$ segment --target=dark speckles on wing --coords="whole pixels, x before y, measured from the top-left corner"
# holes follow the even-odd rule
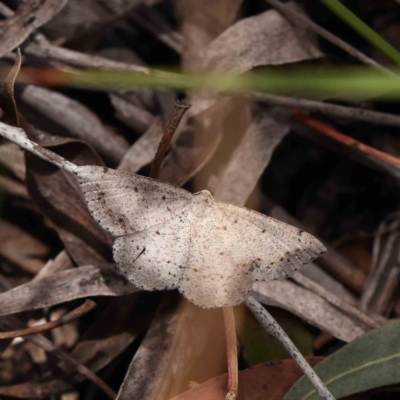
[[[232,306],[244,301],[254,281],[281,279],[289,277],[304,264],[310,262],[325,250],[321,243],[307,233],[261,214],[239,207],[215,202],[207,190],[193,195],[186,191],[152,179],[99,167],[77,167],[77,177],[91,213],[101,226],[117,238],[114,245],[114,258],[121,269],[137,286],[147,290],[157,290],[177,288],[196,304],[205,307]]]
[[[150,227],[167,221],[188,206],[192,197],[190,193],[184,190],[156,180],[137,175],[131,174],[102,167],[90,166],[86,166],[77,168],[77,177],[91,213],[103,228],[107,230],[115,237],[144,230]]]
[[[244,208],[231,205],[218,203],[231,223],[229,231],[236,231],[236,248],[231,247],[232,254],[236,254],[239,265],[247,262],[251,266],[254,279],[262,281],[263,280],[284,279],[291,276],[294,272],[320,255],[326,249],[319,241],[309,234],[292,226],[264,215]],[[234,222],[239,219],[239,223]]]

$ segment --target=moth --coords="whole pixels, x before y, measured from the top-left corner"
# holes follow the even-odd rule
[[[177,289],[189,300],[198,306],[206,308],[235,306],[245,300],[254,282],[288,278],[303,265],[308,263],[327,250],[314,236],[294,227],[249,209],[215,201],[209,192],[205,190],[194,194],[164,182],[138,175],[96,166],[76,166],[58,155],[30,141],[21,129],[11,127],[0,122],[0,134],[29,151],[69,172],[75,174],[90,211],[96,221],[116,239],[113,248],[115,262],[128,279],[143,290],[166,290]]]
[[[245,208],[214,201],[212,195],[206,190],[193,194],[185,190],[154,179],[96,166],[77,167],[75,172],[89,209],[95,220],[115,238],[113,252],[115,261],[127,278],[143,290],[164,290],[177,289],[191,302],[203,308],[235,306],[245,300],[254,281],[265,281],[288,278],[304,264],[308,263],[326,251],[323,245],[310,234],[282,222]]]

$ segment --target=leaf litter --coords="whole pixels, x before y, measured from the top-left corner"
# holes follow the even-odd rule
[[[309,234],[280,222],[250,211],[225,204],[220,204],[221,212],[208,191],[198,192],[199,200],[182,190],[150,178],[146,178],[136,175],[129,175],[103,167],[97,168],[93,166],[80,167],[28,140],[23,131],[19,130],[9,133],[5,124],[1,130],[3,135],[42,158],[75,174],[87,201],[89,209],[97,222],[117,239],[114,246],[114,258],[119,266],[129,279],[143,289],[152,290],[172,289],[177,287],[188,299],[202,307],[225,307],[244,302],[254,280],[266,280],[287,278],[300,267],[325,251],[324,247]],[[233,268],[230,277],[225,278],[223,268],[209,277],[207,269],[204,275],[200,275],[200,284],[184,284],[194,278],[189,273],[179,276],[179,269],[191,269],[195,272],[213,259],[215,264],[216,253],[223,256],[221,243],[226,246],[226,252],[232,241],[230,236],[234,236],[234,243],[238,243],[239,231],[235,232],[235,224],[240,228],[246,220],[248,232],[257,228],[251,239],[239,251],[221,259],[221,265],[230,261]],[[159,238],[156,248],[149,248],[150,257],[145,265],[140,262],[148,257],[143,255],[152,235],[151,229],[154,225],[158,230],[154,233],[166,239],[163,251],[167,254],[158,254],[160,247]],[[125,240],[130,233],[142,233],[144,248],[136,247],[136,254],[132,252]],[[270,243],[274,248],[268,255],[269,259],[262,261],[258,256],[255,260],[248,262],[249,247],[252,243],[256,255]],[[181,243],[193,235],[199,241],[206,241],[196,248],[192,241],[179,253]],[[153,261],[172,264],[166,274],[154,265],[153,270],[149,267]],[[207,229],[211,227],[216,232],[214,240],[221,242],[212,248]],[[246,267],[247,262],[247,269],[238,284],[237,273]],[[135,277],[132,273],[132,263],[136,264],[138,273]],[[178,248],[173,248],[179,254],[169,254],[171,249],[177,242]],[[259,241],[260,231],[264,238],[264,243]],[[132,194],[137,202],[130,203]],[[205,250],[208,245],[210,247],[208,255]],[[173,262],[164,258],[174,259],[179,258]],[[210,284],[215,281],[221,285]],[[186,261],[192,268],[186,267]]]
[[[69,355],[95,372],[104,367],[111,374],[104,378],[118,388],[131,358],[132,364],[118,398],[130,398],[129,393],[143,393],[145,398],[169,398],[187,390],[190,381],[202,382],[225,371],[222,315],[216,310],[200,310],[186,302],[189,308],[173,306],[175,293],[170,292],[160,299],[154,293],[145,298],[164,304],[167,314],[160,308],[153,318],[155,306],[144,318],[135,316],[143,294],[109,264],[112,240],[91,219],[77,185],[67,173],[55,170],[47,176],[51,166],[31,157],[27,169],[33,201],[24,194],[24,206],[7,181],[2,180],[7,191],[3,219],[31,237],[30,243],[43,243],[47,252],[31,253],[29,249],[19,258],[1,257],[0,280],[8,290],[0,295],[8,309],[2,318],[14,318],[3,330],[24,329],[29,317],[46,316],[49,311],[74,310],[87,296],[95,298],[101,318],[85,316],[76,324],[79,341]],[[63,13],[42,28],[40,33],[34,30],[59,9],[61,2],[44,2],[43,9],[37,8],[38,19],[19,26],[28,6],[22,5],[16,14],[2,5],[0,12],[9,19],[1,28],[8,32],[3,46],[16,46],[25,40],[27,32],[32,33],[24,45],[24,63],[39,62],[51,68],[84,67],[116,68],[125,70],[150,71],[156,53],[160,64],[179,53],[186,68],[215,67],[240,71],[270,65],[295,66],[297,61],[319,63],[327,52],[305,26],[316,28],[304,17],[302,27],[287,22],[282,15],[258,4],[249,14],[246,4],[238,0],[224,19],[222,0],[213,4],[214,16],[191,4],[193,14],[178,14],[183,19],[182,34],[177,31],[171,6],[153,0],[134,12],[136,4],[129,4],[131,19],[123,2],[111,1],[107,13],[102,3],[94,2],[82,13],[83,4],[70,0]],[[234,109],[232,99],[191,93],[192,108],[170,148],[161,171],[161,180],[177,185],[189,182],[190,191],[209,189],[217,200],[232,203],[231,210],[244,205],[297,226],[300,220],[306,227],[312,212],[329,216],[333,211],[306,199],[312,193],[320,194],[315,176],[323,170],[327,174],[319,179],[332,185],[346,185],[325,167],[333,155],[324,153],[324,149],[337,149],[324,141],[315,146],[316,134],[308,130],[292,147],[293,133],[305,132],[281,107],[302,107],[301,99],[267,99],[273,111],[255,93]],[[146,173],[162,134],[174,94],[144,93],[132,89],[102,92],[51,90],[29,86],[15,92],[23,114],[34,126],[26,128],[30,138],[76,164],[84,165],[103,164],[86,144],[66,138],[76,136],[100,152],[108,166],[115,167],[126,156],[118,169]],[[386,270],[379,277],[379,290],[374,292],[374,301],[364,306],[363,314],[358,308],[358,296],[366,293],[363,287],[368,271],[340,254],[341,249],[326,245],[329,252],[303,271],[314,283],[304,280],[258,283],[253,294],[267,304],[278,304],[314,326],[310,333],[329,332],[333,335],[317,354],[327,354],[327,346],[339,346],[341,340],[350,341],[367,330],[387,323],[398,313],[396,287],[398,278],[394,249],[390,241],[379,251]],[[28,351],[13,345],[15,386],[4,386],[0,371],[2,393],[17,397],[41,397],[58,396],[90,376],[77,371],[79,364],[69,364],[65,371],[58,373],[49,359],[41,372],[29,375],[18,373],[18,356]],[[312,233],[328,244],[350,231],[368,249],[365,232],[355,233],[354,225],[370,232],[392,211],[390,202],[373,215],[359,207],[368,196],[354,192],[342,203],[335,197],[336,204],[352,204],[352,214],[342,215],[335,210],[335,223],[318,225],[318,218],[311,218]],[[373,141],[357,133],[370,130],[368,109],[377,109],[373,102],[345,107],[314,101],[303,105],[314,116],[339,127],[360,142],[387,151],[383,141],[392,135],[376,125],[380,139]],[[355,149],[344,154],[350,176],[359,162],[372,178],[369,185],[393,193],[393,172],[385,167],[377,180],[374,169],[383,167]],[[23,152],[6,142],[0,146],[0,162],[20,179],[24,179]],[[187,225],[189,219],[197,226],[195,199],[202,198],[168,186],[186,204],[176,212],[179,221],[170,232]],[[3,122],[19,125],[11,113],[13,93],[2,93]],[[234,241],[221,241],[230,249],[236,241],[239,253],[246,247],[243,233],[255,229],[247,220]],[[191,340],[181,335],[192,328],[198,340],[195,349],[205,353],[198,358],[190,356]],[[263,203],[270,198],[297,217],[296,223]],[[115,373],[112,361],[125,353],[124,373]],[[273,395],[273,389],[254,385],[254,395]],[[157,49],[150,55],[140,38],[143,34]],[[61,354],[37,336],[36,343],[62,358]],[[206,207],[208,215],[221,214],[220,206]],[[345,46],[350,53],[373,65],[370,59]],[[396,117],[383,107],[384,123]],[[122,232],[133,227],[121,222],[116,225]],[[2,61],[4,65],[16,57],[8,52]],[[112,33],[104,44],[102,27]],[[256,124],[264,119],[271,122],[268,129]],[[117,116],[112,113],[108,97],[112,97]],[[349,188],[325,193],[343,195]],[[71,164],[55,156],[56,161],[72,168]],[[160,327],[169,327],[167,341]],[[169,276],[166,282],[173,287],[177,282]],[[38,205],[45,217],[37,220]],[[164,227],[163,207],[161,215],[156,216]],[[371,111],[371,121],[382,115]],[[25,265],[32,260],[36,263],[33,269]],[[129,248],[130,258],[139,255]],[[32,368],[32,361],[19,368]],[[198,364],[205,366],[207,373],[202,373]],[[282,382],[281,389],[281,397],[287,389]],[[86,386],[78,386],[85,397]],[[215,252],[212,242],[207,252]],[[19,313],[20,321],[15,321],[14,313]],[[128,36],[130,45],[121,44]],[[136,339],[138,348],[129,347]],[[297,9],[291,15],[304,15]],[[282,370],[290,371],[285,361]],[[223,226],[217,218],[208,218]],[[205,338],[215,338],[213,345]],[[249,377],[258,374],[248,370]],[[57,140],[55,133],[65,138]],[[177,233],[183,237],[184,228]],[[143,336],[151,321],[150,330]]]

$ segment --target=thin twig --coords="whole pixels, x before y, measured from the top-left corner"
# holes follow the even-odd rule
[[[297,363],[316,390],[321,397],[326,400],[336,400],[312,368],[307,362],[303,356],[291,340],[273,317],[258,301],[251,296],[247,297],[246,304],[263,327],[271,336],[279,340],[292,357]]]
[[[86,300],[84,304],[73,310],[58,320],[31,327],[24,329],[5,332],[0,332],[0,339],[8,339],[22,336],[26,336],[40,333],[51,330],[66,324],[74,320],[79,318],[89,312],[96,307],[96,303],[91,300]]]
[[[182,118],[185,113],[192,105],[182,103],[176,100],[174,112],[169,122],[165,132],[160,142],[153,162],[151,168],[150,177],[157,179],[161,166],[163,160],[168,147],[177,128]]]
[[[313,31],[324,38],[337,46],[352,56],[364,63],[386,74],[393,76],[397,76],[396,74],[375,61],[341,39],[334,35],[311,20],[304,15],[297,12],[293,9],[284,4],[278,0],[264,0],[298,25],[306,26]]]
[[[304,275],[299,273],[297,273],[291,277],[293,278],[296,282],[323,298],[330,303],[348,315],[352,317],[366,326],[370,328],[375,329],[381,327],[381,325],[375,321],[373,319],[363,312],[340,298]]]
[[[227,344],[228,373],[228,392],[226,395],[226,400],[235,400],[238,392],[238,366],[237,345],[237,341],[236,330],[233,307],[224,307],[223,310],[225,327]]]
[[[295,118],[302,122],[306,125],[314,129],[318,132],[348,147],[356,149],[371,159],[371,158],[380,163],[391,167],[395,169],[397,178],[400,173],[400,158],[394,156],[367,145],[351,137],[344,134],[324,123],[299,110],[295,110],[291,113]]]
[[[48,339],[41,335],[36,335],[32,336],[29,336],[24,339],[33,343],[42,348],[75,369],[86,378],[92,382],[102,390],[110,399],[114,400],[117,395],[105,382],[90,369],[63,351],[59,349]]]
[[[349,119],[350,120],[365,122],[379,125],[383,125],[396,127],[400,127],[400,116],[392,114],[373,111],[360,108],[336,105],[319,101],[310,100],[301,98],[296,98],[255,92],[250,94],[251,98],[270,105],[301,109],[306,111],[317,112],[330,116]]]

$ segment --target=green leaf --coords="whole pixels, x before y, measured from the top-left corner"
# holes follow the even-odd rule
[[[371,332],[352,342],[321,362],[314,370],[337,399],[357,393],[387,385],[395,384],[400,382],[400,321],[385,327]],[[304,377],[297,382],[285,396],[283,400],[321,400],[311,385]]]

